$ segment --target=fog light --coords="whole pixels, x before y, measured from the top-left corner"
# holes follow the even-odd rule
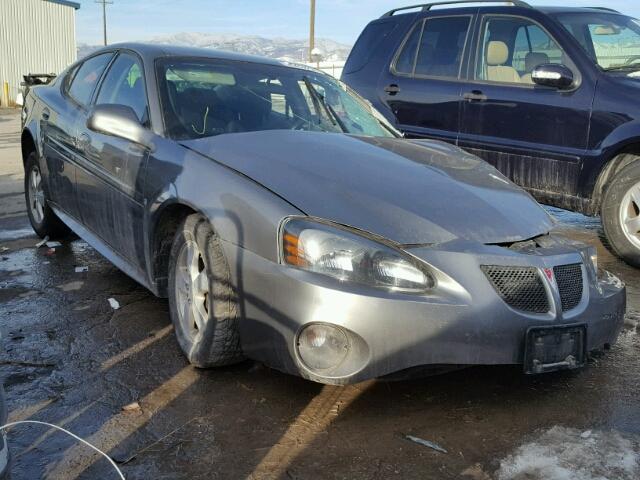
[[[311,324],[303,329],[299,335],[297,345],[300,358],[307,367],[314,370],[325,370],[337,367],[341,364],[347,355],[349,350],[349,343],[346,335],[340,328],[326,324]]]

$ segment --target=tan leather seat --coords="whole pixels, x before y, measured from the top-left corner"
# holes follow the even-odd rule
[[[509,54],[509,50],[505,42],[499,41],[490,41],[487,47],[486,58],[487,70],[486,72],[487,80],[492,81],[499,82],[520,83],[520,76],[516,70],[516,69],[511,66],[505,65],[508,59]]]
[[[522,75],[521,80],[522,83],[526,83],[533,84],[531,72],[539,65],[546,64],[550,62],[548,55],[544,53],[540,52],[528,52],[525,58],[525,69],[526,73]]]

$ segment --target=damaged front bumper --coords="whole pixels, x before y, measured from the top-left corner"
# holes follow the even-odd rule
[[[601,349],[614,343],[622,327],[626,303],[625,286],[611,274],[597,276],[586,250],[557,247],[539,250],[533,255],[496,246],[474,244],[457,241],[437,248],[412,248],[409,253],[425,261],[441,274],[432,294],[421,296],[395,293],[339,283],[333,279],[271,262],[246,250],[225,245],[230,264],[239,266],[234,273],[236,285],[241,286],[241,329],[242,348],[248,356],[264,362],[274,368],[326,384],[347,384],[383,376],[413,367],[429,365],[479,365],[524,364],[527,330],[537,327],[584,326],[584,352]],[[486,265],[532,267],[547,279],[544,284],[549,309],[543,313],[524,312],[509,306],[481,268]],[[299,335],[306,326],[325,323],[340,329],[347,337],[347,354],[339,366],[322,370],[312,369],[305,365],[299,353]],[[583,288],[576,304],[563,309],[563,300],[555,278],[544,275],[558,266],[578,264]]]

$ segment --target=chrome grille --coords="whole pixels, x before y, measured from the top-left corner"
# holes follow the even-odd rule
[[[513,308],[522,311],[536,313],[547,313],[550,309],[547,294],[536,267],[519,267],[505,266],[485,265],[480,267],[492,284],[502,299]]]
[[[574,264],[562,265],[554,267],[554,273],[560,296],[563,311],[567,311],[576,307],[580,302],[583,292],[583,281],[581,264]]]

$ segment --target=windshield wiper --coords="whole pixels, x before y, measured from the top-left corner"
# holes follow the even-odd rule
[[[633,71],[640,70],[640,65],[636,64],[629,64],[627,65],[620,65],[612,66],[604,68],[602,69],[606,72],[613,71]]]
[[[302,79],[311,96],[314,107],[319,114],[321,110],[320,105],[333,126],[337,126],[341,129],[343,133],[348,133],[346,127],[333,108],[327,104],[323,96],[319,94],[313,85],[307,77],[303,75]]]

